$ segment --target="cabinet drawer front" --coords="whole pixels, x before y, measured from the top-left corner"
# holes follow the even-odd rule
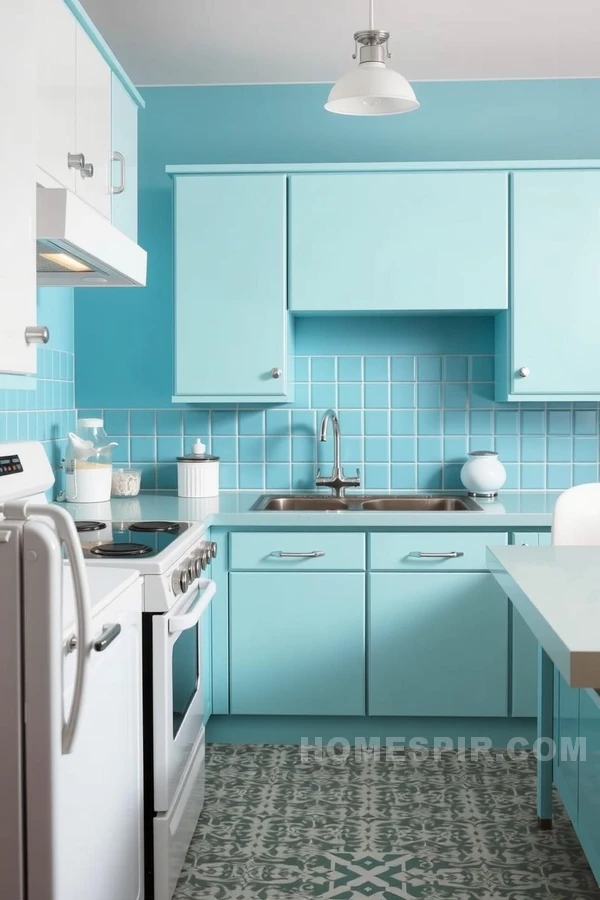
[[[278,571],[295,570],[316,571],[323,570],[364,571],[366,567],[365,534],[349,533],[272,532],[274,533],[235,533],[230,535],[230,566],[232,570],[259,570]]]
[[[372,534],[370,538],[370,568],[377,570],[443,571],[448,570],[487,570],[486,559],[486,546],[505,545],[508,541],[508,533],[482,532],[473,533],[449,532],[416,532],[406,533]]]

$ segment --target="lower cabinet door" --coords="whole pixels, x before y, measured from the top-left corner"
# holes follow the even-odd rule
[[[600,879],[600,695],[594,692],[582,690],[580,694],[580,737],[585,740],[585,759],[580,759],[578,792],[579,800],[579,832],[584,850],[597,879]]]
[[[507,714],[508,656],[508,600],[491,575],[484,573],[383,573],[370,575],[369,636],[368,646],[369,666],[369,714],[387,716],[428,716],[501,717]]]
[[[513,606],[512,613],[512,717],[528,717],[535,718],[537,714],[538,679],[537,668],[537,660],[538,646],[536,639],[518,611]],[[550,544],[550,533],[523,532],[513,534],[514,544],[520,546],[546,546]]]
[[[365,594],[364,575],[360,573],[234,573],[230,575],[230,713],[236,714],[295,715],[362,715],[365,711]]]
[[[578,759],[568,752],[564,752],[567,746],[575,746],[579,733],[579,716],[580,694],[584,693],[569,686],[561,674],[555,669],[554,694],[554,737],[557,747],[557,752],[554,758],[554,779],[562,800],[573,823],[577,824],[578,819],[579,769]]]

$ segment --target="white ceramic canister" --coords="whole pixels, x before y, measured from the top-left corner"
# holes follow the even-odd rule
[[[469,452],[467,461],[461,469],[461,480],[469,495],[477,497],[495,497],[506,481],[506,471],[498,456],[498,452],[487,450]]]
[[[178,468],[178,497],[203,498],[219,496],[219,457],[207,454],[205,446],[199,438],[194,443],[191,454],[177,458]]]

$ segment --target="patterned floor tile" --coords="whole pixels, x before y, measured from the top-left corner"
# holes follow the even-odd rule
[[[551,832],[538,831],[535,812],[535,761],[531,758],[515,761],[505,757],[473,758],[449,751],[422,760],[401,752],[391,760],[371,754],[305,759],[296,746],[256,745],[212,745],[208,748],[206,802],[173,900],[377,900],[600,900],[600,891],[588,867],[571,824],[557,799],[555,827]]]

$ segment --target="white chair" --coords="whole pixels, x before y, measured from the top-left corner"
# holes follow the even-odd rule
[[[555,506],[552,527],[552,545],[563,545],[600,546],[600,483],[590,483],[577,486],[567,490],[559,496]]]

